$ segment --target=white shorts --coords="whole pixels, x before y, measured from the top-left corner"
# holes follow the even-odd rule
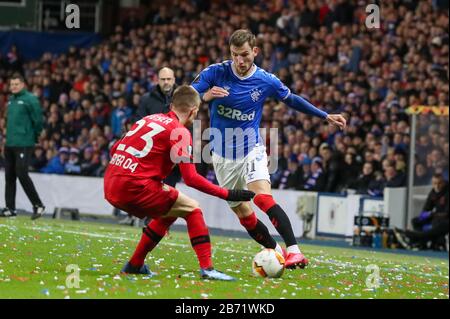
[[[249,183],[259,180],[267,180],[270,184],[270,177],[268,169],[268,162],[265,145],[256,145],[251,152],[241,159],[234,160],[225,158],[213,152],[212,157],[213,166],[215,171],[215,174],[220,186],[229,189],[246,189]],[[229,206],[233,208],[239,205],[242,202],[228,202]]]

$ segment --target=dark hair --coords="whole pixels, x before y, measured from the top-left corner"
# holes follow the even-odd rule
[[[372,168],[373,170],[374,168],[374,166],[373,162],[367,161],[365,161],[363,165],[369,164]]]
[[[440,173],[434,173],[432,177],[435,178],[444,180],[444,176]]]
[[[15,72],[15,74],[14,72],[10,78],[10,80],[17,80],[17,79],[21,81],[23,83],[25,83],[25,79],[24,79],[23,75],[17,72]]]
[[[254,34],[250,31],[246,29],[239,29],[239,30],[234,31],[229,40],[229,45],[231,46],[232,45],[238,47],[242,47],[247,41],[249,45],[252,48],[256,46],[256,38]]]

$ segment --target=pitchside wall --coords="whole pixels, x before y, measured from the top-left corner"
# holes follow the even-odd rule
[[[344,195],[325,193],[306,192],[287,190],[273,190],[274,198],[286,211],[291,221],[296,237],[302,237],[304,222],[302,217],[309,213],[314,215],[309,236],[313,238],[319,236],[342,238],[350,238],[353,233],[353,226],[354,217],[360,213],[369,214],[381,214],[390,217],[391,226],[403,227],[405,220],[406,188],[385,189],[384,199],[374,198],[358,195]],[[90,214],[108,216],[112,216],[113,207],[103,198],[103,179],[96,177],[85,177],[30,173],[40,196],[47,208],[47,213],[51,215],[56,207],[78,208],[81,214]],[[204,194],[179,182],[176,188],[200,202],[208,226],[221,229],[243,231],[242,226],[223,200]],[[16,201],[17,209],[31,210],[31,204],[25,194],[19,182],[18,183]],[[268,217],[252,204],[255,211],[268,227],[272,234],[277,234]],[[4,207],[4,172],[0,170],[0,207]],[[180,220],[176,223],[184,225],[184,220]]]

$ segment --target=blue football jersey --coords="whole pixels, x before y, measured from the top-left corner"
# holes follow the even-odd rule
[[[192,85],[201,95],[214,86],[222,87],[229,92],[229,96],[222,98],[216,98],[209,102],[211,135],[211,143],[212,151],[223,157],[236,159],[247,155],[257,143],[262,143],[259,130],[265,98],[271,97],[278,100],[284,100],[289,96],[290,90],[274,75],[260,68],[255,66],[252,73],[243,78],[237,75],[232,68],[233,61],[228,61],[211,65],[203,70],[194,80]]]

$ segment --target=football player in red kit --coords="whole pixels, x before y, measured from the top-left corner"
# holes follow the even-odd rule
[[[178,164],[183,178],[186,184],[208,194],[230,201],[249,201],[254,196],[253,192],[245,190],[228,190],[213,184],[198,174],[192,161],[192,137],[186,126],[191,125],[197,114],[200,103],[200,98],[196,90],[189,86],[184,85],[179,87],[174,93],[170,112],[166,114],[155,114],[147,116],[136,122],[127,134],[115,143],[111,151],[112,156],[104,177],[104,186],[105,198],[114,206],[139,218],[152,217],[151,222],[145,227],[139,243],[132,257],[122,269],[122,273],[128,273],[152,275],[152,273],[144,262],[147,255],[159,242],[176,219],[180,216],[186,220],[190,240],[199,261],[201,277],[209,279],[234,280],[234,278],[214,269],[211,256],[211,245],[208,230],[198,203],[174,188],[163,183],[162,180],[168,176],[175,164]]]

